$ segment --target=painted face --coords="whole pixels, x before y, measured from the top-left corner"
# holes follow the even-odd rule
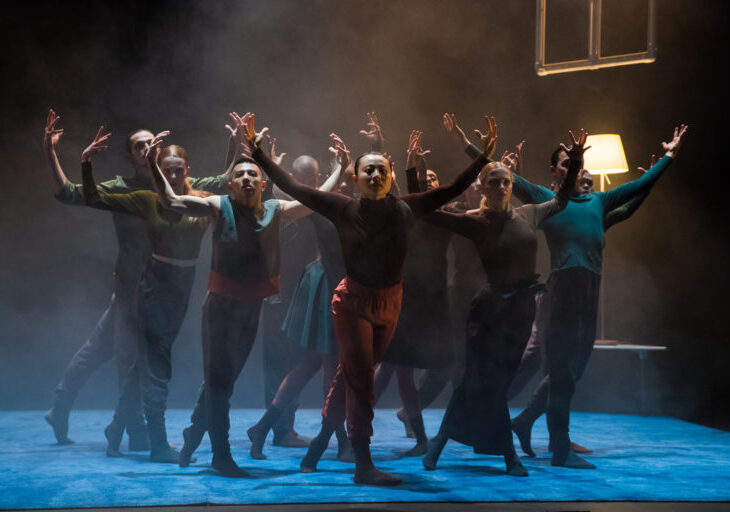
[[[160,169],[171,186],[174,192],[179,195],[184,194],[185,190],[185,181],[187,178],[189,171],[189,167],[186,163],[185,160],[177,156],[170,155],[163,158],[160,162]]]
[[[488,207],[493,210],[498,211],[503,211],[507,210],[511,198],[513,179],[511,172],[503,167],[495,167],[489,171],[481,185],[482,194],[486,197]]]
[[[147,163],[144,154],[146,145],[150,143],[154,137],[152,133],[145,130],[142,130],[135,133],[130,137],[129,142],[130,151],[127,157],[135,167],[145,167]]]
[[[235,167],[232,172],[232,178],[228,185],[234,199],[240,204],[245,206],[256,207],[261,203],[261,196],[267,182],[263,179],[261,170],[257,165],[250,162],[242,162]]]
[[[384,198],[389,193],[392,183],[392,171],[389,160],[385,156],[376,154],[367,154],[360,158],[358,169],[356,174],[353,178],[356,182],[363,198],[375,200]]]
[[[578,180],[576,184],[576,191],[579,195],[582,194],[587,194],[593,192],[593,178],[589,171],[583,169],[580,174]]]
[[[438,176],[434,171],[430,169],[426,171],[426,190],[431,190],[440,187]]]
[[[552,176],[552,180],[554,184],[558,186],[562,183],[566,176],[568,171],[569,158],[565,151],[560,151],[559,156],[558,154],[557,164],[554,166],[551,165],[550,170]]]

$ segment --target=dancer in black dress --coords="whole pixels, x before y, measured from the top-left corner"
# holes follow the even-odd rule
[[[569,172],[557,196],[545,203],[514,208],[510,206],[513,174],[502,162],[492,162],[481,172],[480,179],[484,200],[480,214],[451,214],[439,211],[427,217],[428,221],[448,228],[473,240],[480,254],[488,279],[488,287],[473,300],[467,326],[467,352],[465,372],[460,385],[453,393],[437,436],[430,441],[428,452],[423,461],[426,470],[434,470],[440,453],[449,438],[474,447],[475,452],[504,456],[507,473],[514,476],[528,476],[514,449],[506,393],[529,337],[534,311],[534,294],[538,287],[535,272],[537,245],[536,228],[546,219],[565,208],[581,168],[586,134],[582,130],[577,140],[570,131],[572,146],[564,149],[570,157]]]

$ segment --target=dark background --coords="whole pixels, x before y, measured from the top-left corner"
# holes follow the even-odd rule
[[[445,111],[457,113],[464,128],[482,127],[485,112],[496,116],[501,126],[499,151],[527,138],[525,176],[546,185],[549,155],[569,128],[621,134],[630,166],[644,165],[680,121],[691,126],[681,154],[638,213],[629,221],[610,230],[605,253],[606,337],[671,347],[666,353],[649,356],[647,377],[652,411],[723,426],[728,424],[728,338],[726,190],[726,82],[720,77],[728,65],[728,5],[725,1],[663,0],[657,3],[657,63],[540,77],[534,73],[535,1],[269,1],[27,2],[4,10],[0,23],[2,86],[1,178],[4,191],[0,214],[0,409],[41,409],[50,406],[52,390],[73,353],[82,344],[108,302],[116,244],[110,214],[55,202],[41,146],[44,119],[50,106],[59,112],[66,132],[58,148],[62,163],[71,180],[80,181],[79,155],[102,123],[114,133],[109,152],[95,159],[98,180],[130,172],[123,157],[125,133],[139,127],[172,130],[170,141],[188,147],[194,176],[220,172],[226,150],[228,111],[252,111],[273,131],[288,162],[306,152],[326,161],[328,132],[337,131],[357,154],[366,146],[358,136],[367,110],[378,111],[390,149],[404,166],[407,134],[414,127],[425,131],[424,144],[433,150],[431,165],[446,178],[468,163],[442,130],[440,116]],[[595,354],[575,400],[576,409],[629,412],[637,410],[638,360],[633,354]],[[192,407],[200,377],[200,309],[210,252],[206,238],[188,316],[175,346],[170,407]],[[586,56],[587,3],[580,0],[548,1],[548,61]],[[643,1],[604,0],[604,53],[641,50],[645,43],[646,8]],[[83,390],[76,403],[79,408],[111,408],[116,398],[116,368],[108,363]],[[237,384],[234,407],[262,407],[260,342]],[[301,405],[319,408],[321,387],[318,380],[305,389]],[[547,253],[542,246],[539,271],[547,275]],[[640,174],[634,171],[613,180],[618,185]],[[392,389],[381,405],[398,405]]]

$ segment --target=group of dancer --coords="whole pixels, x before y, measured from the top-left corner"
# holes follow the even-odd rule
[[[248,431],[251,458],[264,459],[263,447],[270,429],[283,446],[307,446],[292,428],[300,390],[323,367],[326,390],[320,431],[310,443],[300,468],[313,473],[333,434],[337,435],[339,460],[355,461],[355,483],[398,486],[400,479],[376,469],[370,454],[374,403],[395,373],[404,407],[397,413],[417,442],[406,456],[424,455],[423,468],[433,470],[448,439],[472,446],[475,452],[504,456],[507,475],[528,476],[513,445],[513,431],[529,456],[532,424],[546,411],[553,465],[582,469],[595,467],[573,451],[569,435],[570,401],[594,344],[605,229],[631,216],[675,157],[688,127],[675,128],[671,141],[662,143],[665,155],[639,178],[605,193],[593,192],[591,175],[582,168],[587,133],[582,130],[556,149],[550,160],[551,188],[534,185],[520,175],[523,143],[493,161],[498,136],[496,119],[486,116],[486,133],[475,130],[479,145],[471,144],[453,114],[443,114],[444,127],[473,161],[449,184],[441,187],[437,173],[427,167],[421,132],[412,131],[407,150],[407,194],[398,193],[392,156],[387,152],[376,114],[368,113],[369,150],[353,160],[340,137],[330,134],[335,168],[319,187],[318,163],[308,155],[295,159],[293,173],[286,172],[266,127],[256,132],[254,114],[232,114],[225,173],[193,179],[186,149],[176,144],[164,145],[170,132],[133,131],[127,138],[127,156],[135,175],[96,184],[91,158],[107,149],[109,134],[101,127],[82,155],[82,186],[71,183],[63,172],[55,148],[63,132],[53,109],[46,121],[44,145],[57,199],[113,212],[119,247],[112,300],[92,335],[74,356],[56,390],[54,405],[45,415],[59,443],[68,443],[68,420],[73,400],[89,374],[103,362],[115,356],[120,376],[120,395],[111,423],[106,427],[107,455],[118,458],[125,429],[129,436],[129,450],[149,450],[151,460],[189,466],[206,431],[212,446],[211,468],[226,477],[247,477],[232,456],[229,441],[230,396],[256,337],[262,304],[269,304],[275,332],[285,335],[298,359],[274,370],[265,413]],[[179,452],[168,444],[165,417],[172,347],[186,313],[202,236],[211,224],[213,229],[211,266],[203,309],[202,339],[204,380]],[[305,215],[309,226],[312,262],[301,266],[299,282],[282,283],[289,253],[280,251],[287,226],[300,233]],[[451,380],[454,389],[437,435],[427,438],[421,412]],[[541,354],[544,375],[526,410],[511,421],[507,402],[531,375]],[[545,287],[535,273],[538,229],[544,230],[551,255],[551,274]],[[449,287],[446,252],[454,247],[455,272]],[[414,382],[414,368],[425,369],[419,387]],[[512,192],[524,205],[512,207]]]

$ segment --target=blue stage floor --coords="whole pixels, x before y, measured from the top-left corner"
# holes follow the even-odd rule
[[[70,446],[57,446],[41,411],[0,411],[0,508],[50,508],[170,505],[205,503],[221,504],[437,501],[611,501],[615,500],[666,501],[730,501],[730,433],[704,427],[669,418],[579,413],[572,414],[572,438],[596,451],[589,458],[599,469],[582,471],[551,467],[547,451],[547,437],[544,419],[537,423],[533,435],[538,458],[522,458],[531,475],[528,479],[505,476],[502,458],[476,455],[470,449],[451,441],[446,447],[435,472],[423,471],[420,458],[400,458],[411,445],[393,411],[378,409],[374,425],[373,454],[378,467],[403,477],[403,485],[396,488],[373,488],[352,484],[353,465],[335,461],[334,439],[316,474],[301,474],[297,468],[306,449],[275,448],[268,442],[264,450],[269,460],[251,461],[245,431],[262,413],[258,410],[235,410],[232,414],[233,457],[253,476],[249,479],[231,480],[209,474],[210,447],[206,438],[197,454],[199,461],[188,468],[148,462],[146,454],[132,453],[121,459],[107,459],[102,431],[112,415],[109,411],[73,411],[69,436],[77,442]],[[174,410],[168,412],[168,426],[171,442],[181,445],[181,432],[190,411]],[[319,411],[305,410],[297,414],[297,430],[303,435],[314,435],[319,425]],[[442,414],[441,410],[429,410],[424,412],[428,434],[435,434]]]

